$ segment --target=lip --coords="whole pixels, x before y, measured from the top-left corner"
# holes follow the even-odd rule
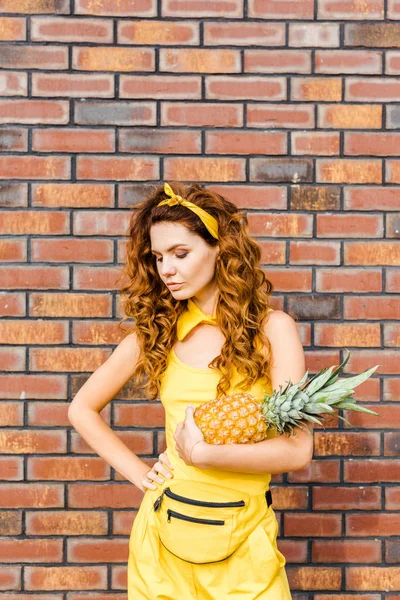
[[[181,283],[171,283],[167,284],[167,288],[168,287],[171,289],[178,289],[182,284],[183,286],[183,282]]]

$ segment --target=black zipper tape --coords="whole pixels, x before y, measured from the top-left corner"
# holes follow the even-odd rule
[[[216,520],[204,519],[192,517],[187,516],[172,510],[168,508],[167,513],[168,516],[167,521],[170,522],[171,520],[171,516],[178,519],[195,523],[202,524],[214,525],[219,526],[223,526],[226,522],[222,520]]]
[[[211,502],[196,500],[184,497],[177,494],[171,491],[170,488],[166,488],[163,493],[170,498],[178,501],[184,503],[197,506],[212,507],[218,508],[239,507],[245,506],[245,502],[243,500],[234,502]]]

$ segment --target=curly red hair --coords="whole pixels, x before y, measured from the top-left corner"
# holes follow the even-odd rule
[[[225,395],[229,391],[232,366],[243,377],[237,386],[244,391],[248,390],[262,377],[270,384],[269,366],[271,355],[271,346],[263,330],[269,307],[269,299],[274,287],[260,267],[261,251],[259,244],[249,236],[247,216],[232,202],[196,183],[185,185],[177,181],[171,185],[174,192],[204,209],[218,220],[219,240],[212,237],[198,216],[186,207],[180,205],[159,207],[157,203],[167,198],[163,186],[156,187],[145,200],[134,206],[129,229],[129,237],[126,248],[126,261],[120,277],[125,279],[121,292],[125,315],[119,323],[119,328],[129,318],[133,319],[134,325],[124,332],[128,334],[135,331],[140,348],[140,356],[133,375],[145,388],[150,400],[158,399],[160,391],[160,378],[167,366],[167,356],[175,341],[177,320],[186,307],[187,301],[175,300],[158,275],[155,257],[151,254],[150,229],[156,222],[179,222],[191,232],[200,236],[211,247],[220,246],[215,275],[218,289],[218,299],[216,313],[218,324],[226,339],[220,354],[209,364],[209,368],[217,370],[221,375],[217,388],[217,398]]]

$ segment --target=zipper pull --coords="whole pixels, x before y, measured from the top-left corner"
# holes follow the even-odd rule
[[[168,514],[167,518],[167,522],[170,523],[171,521],[171,514],[169,510],[168,510],[167,514]]]
[[[163,496],[165,492],[165,489],[161,494],[156,500],[154,503],[153,507],[155,512],[158,512],[161,506],[162,500],[163,500]]]

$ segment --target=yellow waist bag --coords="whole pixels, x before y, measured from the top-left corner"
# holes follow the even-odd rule
[[[184,480],[180,482],[176,481],[169,487],[165,488],[154,504],[154,508],[160,541],[169,552],[181,559],[194,564],[202,564],[222,561],[231,556],[257,526],[272,503],[272,499],[270,490],[254,496],[235,490],[212,484]]]

